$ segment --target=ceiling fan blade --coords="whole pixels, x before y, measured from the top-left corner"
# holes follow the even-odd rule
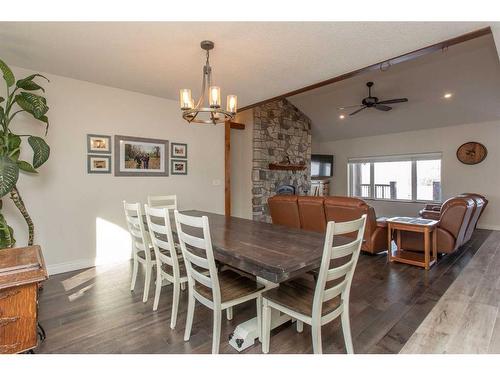
[[[379,104],[375,104],[374,107],[379,110],[384,111],[389,111],[393,108],[385,105],[382,105],[378,103]]]
[[[392,104],[397,103],[408,102],[408,99],[406,98],[397,98],[399,99],[394,99],[379,101],[378,104]]]
[[[336,109],[340,110],[343,110],[348,108],[352,108],[359,107],[363,106],[363,104],[357,104],[359,105],[355,105],[345,106],[339,107]]]
[[[349,116],[352,116],[365,109],[366,108],[368,107],[364,106],[363,107],[349,114]]]

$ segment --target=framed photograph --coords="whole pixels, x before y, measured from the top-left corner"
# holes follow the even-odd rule
[[[115,135],[115,161],[114,176],[168,176],[168,141],[166,140]]]
[[[89,174],[107,174],[111,173],[111,155],[87,155],[87,170]]]
[[[172,141],[171,146],[171,158],[180,158],[184,159],[187,158],[187,144],[181,143],[173,143]]]
[[[171,174],[174,175],[187,175],[187,160],[177,160],[171,159]]]
[[[111,154],[111,136],[104,135],[88,134],[87,137],[87,152],[90,154]]]

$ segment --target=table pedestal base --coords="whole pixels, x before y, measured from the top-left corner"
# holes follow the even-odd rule
[[[258,329],[257,317],[255,317],[242,323],[237,326],[233,333],[230,334],[229,339],[229,344],[238,351],[240,352],[255,344],[255,340],[259,338]],[[282,314],[277,310],[273,309],[271,317],[271,330],[291,320],[290,316]]]

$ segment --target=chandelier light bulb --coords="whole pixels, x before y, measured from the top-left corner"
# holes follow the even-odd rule
[[[238,112],[237,111],[237,96],[235,95],[228,95],[227,98],[226,104],[226,108],[227,112],[234,113]]]

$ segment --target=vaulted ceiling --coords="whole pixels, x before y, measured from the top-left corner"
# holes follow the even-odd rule
[[[199,45],[200,40],[211,39],[217,44],[211,58],[214,71],[214,81],[223,89],[223,94],[237,93],[241,107],[250,104],[435,43],[487,26],[485,22],[450,22],[446,23],[424,22],[323,22],[319,23],[307,22],[230,23],[216,22],[155,22],[53,23],[1,22],[0,27],[0,57],[10,64],[22,67],[176,100],[179,88],[192,88],[195,94],[199,89],[204,54]],[[380,82],[380,92],[389,95],[401,92],[385,86]],[[349,103],[363,93],[361,87],[358,95],[344,98]],[[411,95],[410,90],[405,90],[404,95]]]
[[[390,133],[496,120],[500,120],[500,62],[492,35],[486,35],[413,60],[393,66],[384,71],[377,71],[364,74],[288,98],[291,102],[309,116],[313,124],[313,140],[319,142]],[[337,109],[345,106],[359,104],[364,97],[368,96],[366,81],[374,81],[372,94],[381,100],[405,97],[409,99],[408,103],[392,104],[393,109],[386,113],[372,108],[364,110],[353,116],[348,115],[358,108]],[[451,98],[444,98],[445,93],[453,94]],[[340,115],[344,115],[345,119],[339,119]]]

